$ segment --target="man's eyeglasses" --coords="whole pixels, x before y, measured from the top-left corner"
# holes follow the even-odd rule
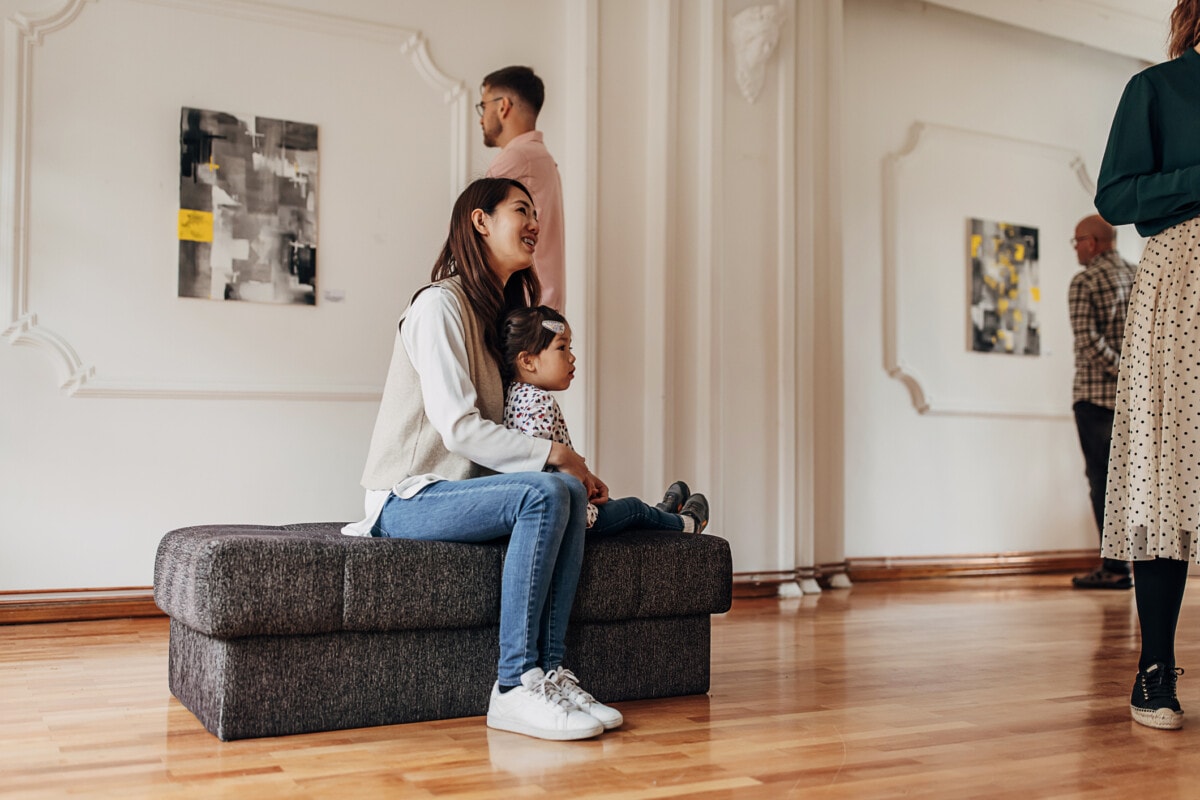
[[[1095,239],[1096,237],[1092,235],[1085,235],[1083,236],[1073,237],[1070,241],[1071,246],[1073,247],[1082,242],[1089,239]]]
[[[482,117],[484,113],[484,108],[487,103],[500,101],[507,98],[501,97],[493,98],[489,100],[484,100],[474,104],[479,117]]]

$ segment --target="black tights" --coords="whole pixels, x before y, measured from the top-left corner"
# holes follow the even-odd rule
[[[1142,640],[1139,670],[1143,670],[1155,663],[1163,663],[1170,667],[1175,667],[1174,645],[1176,629],[1185,588],[1189,565],[1189,561],[1164,558],[1134,562],[1135,592]]]

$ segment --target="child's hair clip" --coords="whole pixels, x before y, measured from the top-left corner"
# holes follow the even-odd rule
[[[541,324],[543,328],[560,335],[565,333],[566,327],[564,322],[553,320],[543,320]]]

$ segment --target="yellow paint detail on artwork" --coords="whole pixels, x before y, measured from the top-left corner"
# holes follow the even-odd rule
[[[1014,261],[1021,262],[1025,260],[1025,246],[1022,244],[1016,244],[1014,250]]]
[[[1040,287],[1036,286],[1030,287],[1031,300],[1036,303],[1040,301]]]
[[[1002,298],[997,301],[997,309],[998,313],[1002,314],[1006,312],[1008,308],[1009,304],[1008,300]]]
[[[187,209],[180,209],[178,217],[178,238],[182,241],[213,242],[213,213],[209,212]]]
[[[1020,323],[1023,318],[1023,314],[1019,308],[1013,311],[1013,319],[1015,323]]]
[[[973,234],[970,239],[971,258],[979,258],[980,249],[982,244],[982,237],[978,234]]]

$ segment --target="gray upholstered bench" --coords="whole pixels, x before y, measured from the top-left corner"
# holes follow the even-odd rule
[[[485,714],[498,658],[499,585],[505,543],[465,544],[345,537],[338,523],[273,526],[228,525],[185,528],[166,533],[158,548],[155,569],[155,603],[170,616],[169,685],[172,692],[217,738],[228,740],[370,726]],[[709,686],[710,614],[727,612],[731,604],[732,570],[729,543],[711,535],[632,532],[607,537],[589,536],[568,639],[567,664],[596,696],[607,702],[707,692]]]

